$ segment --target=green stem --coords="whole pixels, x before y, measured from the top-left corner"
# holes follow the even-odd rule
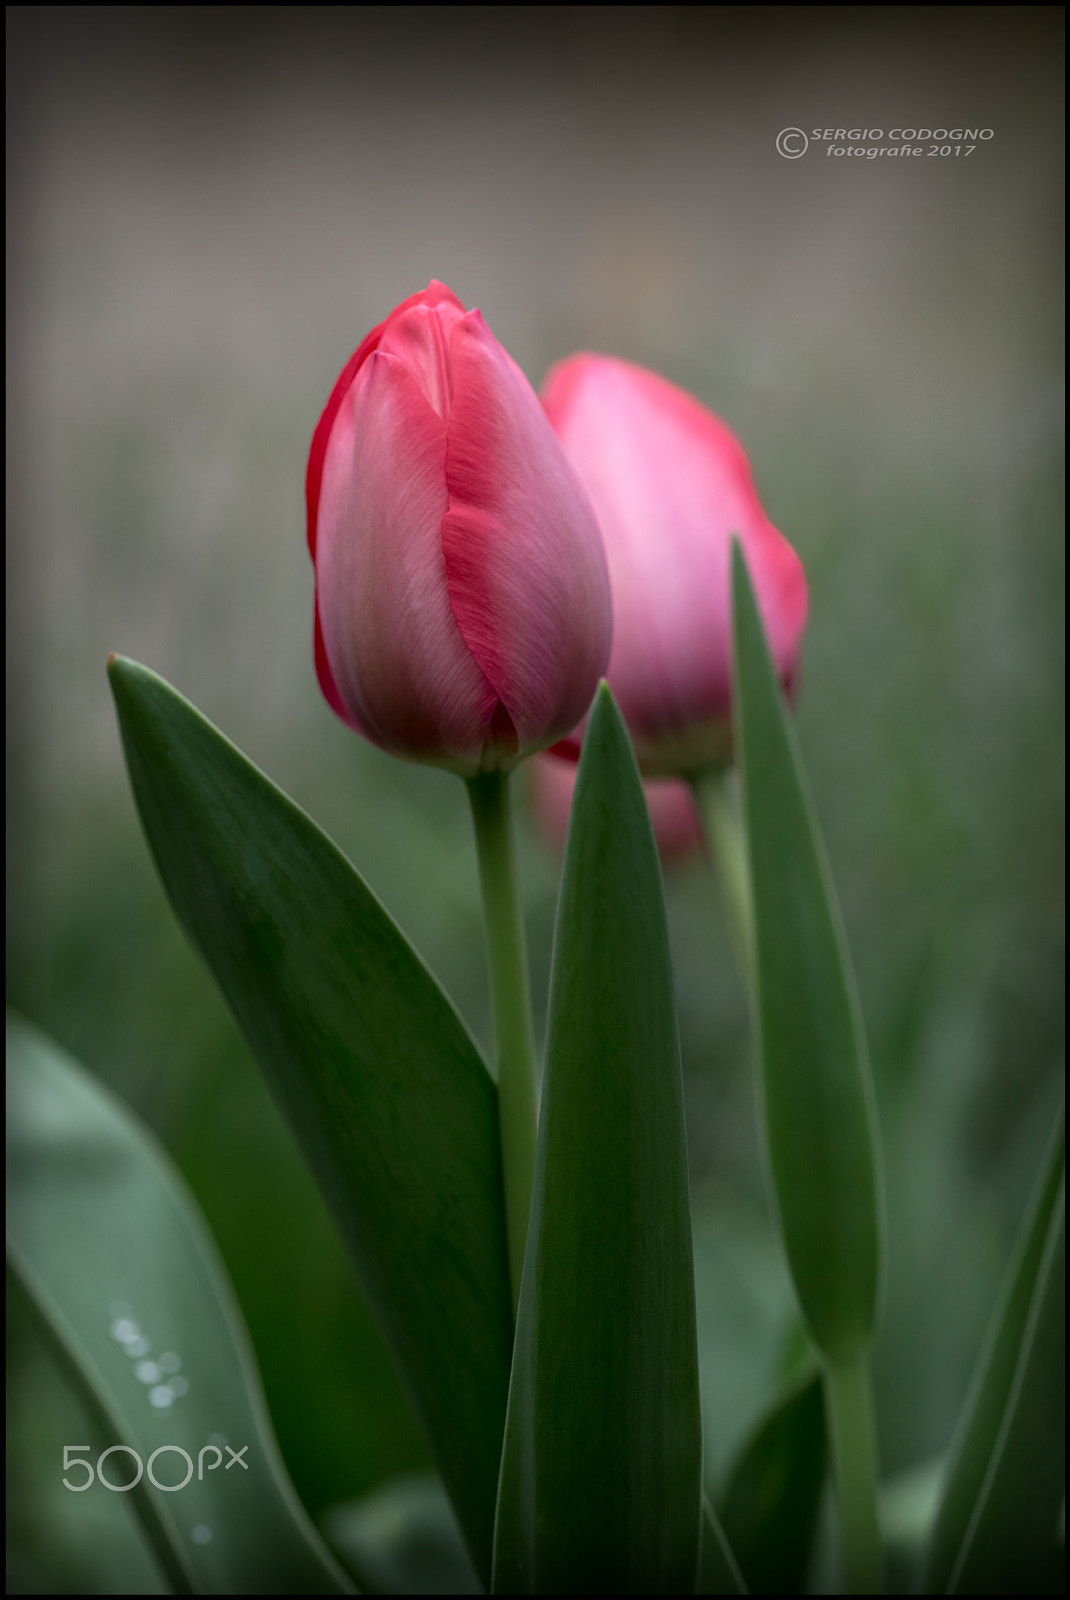
[[[534,1045],[524,927],[519,904],[516,859],[507,774],[487,772],[467,781],[476,835],[488,959],[497,1042],[499,1112],[511,1282],[515,1310],[519,1295],[535,1161],[536,1123]]]
[[[877,1508],[877,1478],[876,1441],[867,1355],[863,1354],[850,1362],[828,1363],[823,1371],[831,1440],[832,1454],[841,1522],[843,1562],[843,1587],[845,1593],[872,1594],[883,1593],[883,1569]]]
[[[722,882],[739,957],[752,1001],[756,999],[756,965],[753,910],[745,835],[731,772],[709,769],[692,775],[690,781],[712,860]]]

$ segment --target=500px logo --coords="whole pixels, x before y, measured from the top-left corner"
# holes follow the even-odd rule
[[[73,1492],[84,1492],[96,1481],[112,1492],[127,1492],[135,1487],[145,1473],[153,1487],[164,1492],[174,1492],[185,1487],[193,1478],[194,1466],[192,1457],[181,1446],[165,1444],[154,1450],[145,1464],[136,1450],[127,1445],[117,1444],[109,1447],[100,1453],[95,1464],[88,1458],[91,1446],[63,1445],[63,1467],[65,1473],[77,1468],[84,1469],[86,1476],[83,1482],[73,1482],[65,1475],[62,1480],[64,1487]],[[231,1459],[225,1463],[224,1470],[229,1470],[236,1464],[249,1471],[248,1462],[243,1459],[249,1446],[244,1444],[237,1452],[224,1443],[222,1447],[210,1442],[198,1451],[196,1472],[198,1481],[203,1480],[205,1470],[212,1471],[223,1465],[223,1449]],[[105,1475],[104,1464],[108,1457],[119,1452],[132,1457],[137,1468],[136,1475],[126,1482],[113,1482]],[[186,1468],[185,1474],[179,1482],[171,1483],[160,1481],[153,1470],[158,1458],[170,1453],[176,1454],[182,1458]],[[209,1460],[205,1468],[205,1457],[214,1455],[215,1460]]]

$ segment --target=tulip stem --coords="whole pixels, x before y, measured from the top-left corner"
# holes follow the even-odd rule
[[[842,1543],[843,1590],[848,1594],[877,1594],[883,1592],[883,1567],[877,1508],[877,1476],[876,1443],[868,1359],[865,1353],[852,1361],[830,1362],[824,1368],[824,1384],[836,1491],[839,1505]]]
[[[519,1295],[535,1161],[536,1123],[534,1043],[524,925],[520,909],[515,847],[507,774],[491,772],[467,780],[477,844],[489,970],[497,1042],[499,1113],[511,1283],[515,1311]]]
[[[712,861],[722,883],[738,954],[752,1002],[756,999],[756,962],[753,909],[745,833],[731,772],[708,769],[692,775],[690,781]]]

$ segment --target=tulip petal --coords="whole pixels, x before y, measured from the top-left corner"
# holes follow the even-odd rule
[[[315,563],[317,545],[319,504],[321,495],[324,463],[335,418],[358,372],[370,353],[377,347],[384,324],[379,324],[367,335],[341,372],[313,434],[306,474],[307,539],[310,555]]]
[[[449,311],[421,304],[413,307],[402,316],[394,314],[386,325],[378,348],[382,353],[391,355],[406,367],[439,418],[448,420],[452,388],[450,337],[454,323],[465,314],[460,306],[451,318]]]
[[[608,578],[598,528],[585,493],[565,460],[537,398],[517,366],[495,340],[477,311],[457,321],[452,335],[453,391],[446,460],[449,505],[441,525],[451,608],[466,644],[511,718],[522,751],[540,747],[567,733],[587,710],[591,685],[603,669],[608,655],[610,618]]]
[[[330,683],[354,725],[385,748],[407,756],[441,761],[443,750],[455,756],[459,767],[477,767],[498,696],[469,652],[450,607],[440,528],[448,503],[446,488],[446,428],[408,369],[391,355],[377,350],[368,357],[337,409],[324,459],[318,507],[317,607]]]
[[[711,757],[728,754],[727,719],[731,700],[730,541],[735,533],[746,551],[777,669],[783,683],[791,680],[807,607],[806,583],[797,555],[763,515],[744,450],[729,428],[691,396],[654,374],[621,361],[581,354],[553,368],[541,396],[549,418],[592,499],[605,541],[613,594],[614,642],[608,676],[646,765],[653,771],[660,753],[664,770],[686,770],[691,745]]]
[[[368,333],[341,372],[314,432],[306,472],[307,539],[310,553],[314,562],[316,553],[318,517],[324,462],[335,418],[357,374],[370,354],[377,349],[386,329],[416,305],[431,307],[450,304],[463,314],[463,306],[445,285],[436,280],[431,280],[426,290],[408,297],[396,307],[390,316]]]
[[[582,715],[608,660],[611,623],[609,580],[594,512],[525,378],[475,313],[468,313],[447,287],[433,280],[422,293],[408,298],[368,335],[342,372],[314,433],[306,478],[308,540],[316,571],[315,659],[318,678],[328,703],[350,726],[393,753],[450,767],[465,775],[514,762],[568,733]]]
[[[362,730],[347,710],[339,694],[333,678],[327,656],[319,610],[319,599],[317,593],[314,603],[314,664],[321,691],[333,711],[358,732]]]

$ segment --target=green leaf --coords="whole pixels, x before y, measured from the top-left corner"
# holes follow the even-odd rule
[[[93,1462],[115,1437],[101,1432],[82,1397],[83,1384],[73,1381],[57,1359],[52,1333],[42,1334],[40,1318],[9,1262],[7,1270],[7,1453],[10,1467],[6,1499],[6,1547],[7,1589],[9,1594],[165,1594],[174,1592],[128,1493],[72,1493],[64,1487],[56,1464],[62,1462],[64,1441],[90,1442]]]
[[[696,1593],[705,1596],[748,1594],[748,1589],[722,1525],[704,1494],[703,1496],[700,1564]]]
[[[886,1568],[888,1594],[914,1594],[920,1592],[920,1571],[930,1540],[943,1490],[946,1464],[942,1456],[921,1462],[902,1471],[880,1485],[879,1517]]]
[[[520,1297],[496,1527],[494,1583],[497,1592],[693,1593],[700,1538],[701,1442],[693,1270],[678,1029],[658,857],[629,736],[605,685],[596,696],[578,772],[556,924],[536,1173]]]
[[[55,1475],[97,1496],[128,1481],[138,1454],[144,1473],[127,1493],[168,1581],[179,1593],[349,1593],[348,1585],[296,1499],[274,1441],[248,1340],[223,1267],[195,1203],[164,1152],[123,1106],[48,1040],[20,1021],[8,1019],[8,1259],[46,1337],[87,1408],[97,1439],[71,1439],[67,1464],[57,1454]],[[97,1467],[100,1451],[121,1447]],[[152,1486],[152,1476],[174,1492]]]
[[[1065,1179],[1061,1184],[1052,1215],[1014,1381],[988,1473],[948,1587],[950,1593],[1064,1592],[1061,1585],[1051,1590],[1059,1514],[1065,1498]]]
[[[722,1502],[721,1522],[751,1592],[759,1594],[797,1594],[805,1592],[825,1480],[828,1452],[821,1375],[816,1373],[784,1395],[758,1424],[734,1468]]]
[[[1062,1107],[1023,1223],[952,1446],[945,1487],[926,1560],[924,1592],[997,1592],[1008,1584],[1017,1592],[1047,1591],[1056,1520],[1064,1491],[1064,1339],[1062,1234],[1064,1222],[1065,1120]]]
[[[458,1014],[367,886],[311,820],[161,678],[135,663],[113,658],[109,668],[130,776],[146,835],[178,919],[215,976],[313,1171],[354,1260],[373,1312],[425,1433],[484,1582],[489,1580],[495,1501],[512,1343],[512,1310],[504,1217],[496,1088]]]
[[[432,1475],[410,1475],[393,1480],[360,1500],[332,1507],[323,1518],[324,1532],[369,1593],[384,1594],[470,1594],[482,1592],[441,1481]]]
[[[816,1346],[835,1362],[850,1362],[864,1351],[872,1338],[883,1271],[884,1213],[873,1090],[856,991],[834,891],[807,786],[793,723],[784,705],[741,550],[733,543],[733,574],[737,751],[741,760],[757,947],[757,1010],[763,1106],[771,1173],[788,1260],[800,1304]]]

